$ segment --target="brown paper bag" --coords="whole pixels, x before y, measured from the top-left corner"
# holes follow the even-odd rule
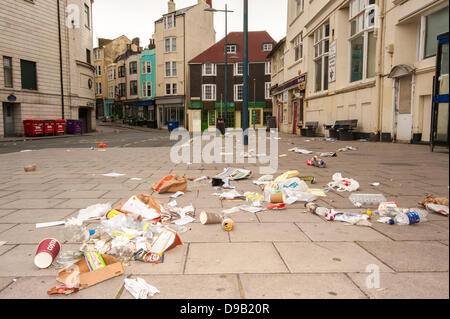
[[[167,193],[175,193],[179,191],[184,192],[186,192],[187,186],[187,180],[185,176],[177,175],[171,175],[166,177],[159,182],[155,184],[151,185],[153,189],[160,194]]]

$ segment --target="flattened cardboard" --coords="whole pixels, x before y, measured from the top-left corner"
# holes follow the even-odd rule
[[[125,265],[119,260],[112,256],[103,254],[102,257],[106,264],[106,267],[101,268],[94,271],[90,271],[85,258],[74,264],[79,267],[80,275],[79,273],[80,289],[84,289],[90,287],[99,283],[118,276],[122,275],[125,271]],[[66,284],[70,284],[69,280],[71,275],[73,271],[73,264],[60,270],[56,279],[59,282]],[[68,271],[66,270],[71,269]]]

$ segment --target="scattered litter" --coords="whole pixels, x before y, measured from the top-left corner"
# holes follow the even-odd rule
[[[129,180],[136,181],[140,181],[143,179],[141,178],[132,178]]]
[[[98,204],[87,207],[89,208],[79,210],[78,216],[77,219],[82,222],[95,220],[99,219],[104,216],[110,211],[111,211],[111,205],[112,204],[109,203],[105,204]]]
[[[171,198],[175,198],[175,199],[185,194],[184,192],[179,191],[174,194],[169,197]]]
[[[311,188],[306,191],[306,192],[314,195],[320,197],[327,197],[326,193],[321,189],[311,189]]]
[[[356,194],[354,193],[349,196],[349,200],[356,206],[358,207],[367,206],[377,206],[381,203],[386,201],[386,199],[384,195],[380,194]]]
[[[326,152],[322,153],[318,152],[320,153],[315,153],[320,157],[337,157],[337,154],[334,152]]]
[[[438,197],[428,194],[427,194],[424,200],[423,200],[418,204],[424,207],[427,205],[425,204],[434,204],[446,206],[449,206],[449,200],[446,198],[442,197]]]
[[[118,177],[125,176],[125,174],[123,174],[112,172],[114,173],[102,174],[102,176],[109,177]]]
[[[177,193],[178,191],[185,192],[186,192],[187,188],[187,180],[185,176],[177,175],[170,175],[168,176],[167,176],[157,183],[152,185],[152,187],[158,194],[169,193]]]
[[[370,185],[376,187],[380,186],[380,183],[379,182],[375,182]]]
[[[359,184],[356,180],[348,178],[343,178],[341,174],[342,173],[337,173],[332,176],[333,181],[328,184],[326,189],[325,192],[336,189],[337,187],[336,191],[341,192],[346,192],[344,191],[352,192],[358,190],[360,185]]]
[[[70,295],[70,294],[78,292],[80,289],[76,287],[69,287],[66,285],[62,285],[54,287],[47,291],[47,294],[50,295],[60,294],[65,295]]]
[[[245,196],[247,201],[250,202],[251,202],[252,206],[256,207],[260,207],[263,201],[264,201],[264,197],[261,194],[252,192],[247,192],[243,195]]]
[[[302,149],[296,147],[294,148],[288,150],[288,151],[297,153],[302,154],[312,154],[313,152],[308,150]]]
[[[303,177],[299,177],[301,181],[302,180],[306,182],[311,182],[309,183],[314,184],[315,182],[315,177],[310,176],[307,176]]]
[[[312,166],[320,168],[325,168],[327,167],[326,162],[317,156],[314,156],[312,159],[307,161],[306,163],[308,166]]]
[[[179,226],[183,226],[190,223],[194,222],[197,219],[195,219],[190,216],[186,216],[182,218],[174,221],[175,224]]]
[[[0,241],[0,247],[6,244],[8,242],[4,241]]]
[[[41,241],[35,254],[34,263],[38,268],[43,269],[48,268],[52,264],[54,260],[58,255],[61,248],[59,241],[53,238],[48,238]]]
[[[428,209],[427,210],[444,215],[445,216],[449,216],[449,206],[439,205],[431,203],[429,203],[424,206]]]
[[[286,204],[282,203],[277,203],[279,204],[269,204],[267,207],[267,209],[274,210],[279,210],[286,209]]]
[[[351,146],[347,146],[344,148],[342,148],[337,151],[342,152],[346,152],[351,150],[352,151],[356,151],[359,149]]]
[[[36,164],[32,164],[32,165],[24,167],[24,171],[27,172],[32,172],[36,171],[37,167],[37,165]]]
[[[377,222],[391,225],[394,225],[395,223],[394,219],[390,217],[382,217],[378,219]]]
[[[232,191],[225,192],[221,194],[217,193],[212,194],[212,195],[217,196],[219,196],[220,200],[229,200],[240,199],[244,199],[245,201],[245,196],[239,193],[235,190],[230,190]]]
[[[151,297],[160,292],[157,288],[148,284],[145,280],[141,278],[139,278],[135,279],[137,280],[125,278],[127,279],[124,279],[125,284],[124,286],[127,291],[136,299],[146,299],[150,296]]]
[[[19,152],[23,153],[28,152],[32,152],[32,150],[23,150]]]
[[[285,180],[298,176],[300,173],[298,171],[294,170],[292,171],[288,171],[281,175],[277,177],[274,181],[274,183],[278,183]],[[262,177],[261,178],[270,176],[271,175],[266,175]],[[266,178],[265,180],[267,180]]]
[[[168,206],[172,207],[176,207],[177,206],[177,202],[174,200],[170,202],[169,201]]]
[[[204,225],[214,224],[218,224],[222,223],[223,219],[223,217],[221,214],[215,213],[208,213],[204,211],[203,210],[200,214],[200,222]]]
[[[287,154],[283,154],[279,156],[280,158],[287,157]]]
[[[52,222],[40,223],[36,224],[36,228],[38,229],[39,228],[43,228],[57,226],[61,225],[65,225],[65,221],[55,221],[57,222]]]
[[[227,168],[221,173],[214,177],[216,178],[220,178],[224,179],[225,178],[229,178],[232,180],[238,180],[245,179],[249,178],[252,174],[253,173],[249,170],[233,168]]]
[[[234,224],[233,220],[229,218],[225,218],[222,223],[222,226],[225,231],[230,231],[234,228]]]

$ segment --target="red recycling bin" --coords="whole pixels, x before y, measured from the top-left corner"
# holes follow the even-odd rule
[[[25,120],[23,121],[24,127],[24,132],[26,136],[36,136],[43,135],[44,133],[44,121],[40,120],[30,119],[29,120]]]
[[[65,120],[59,119],[61,120],[55,120],[55,133],[58,134],[64,134],[66,130],[66,124]]]
[[[54,135],[55,133],[55,121],[53,120],[45,120],[44,123],[44,131],[45,135]]]

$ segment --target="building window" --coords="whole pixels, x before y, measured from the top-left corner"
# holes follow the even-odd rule
[[[121,78],[125,77],[126,75],[126,70],[125,66],[119,66],[118,69],[118,77]]]
[[[137,74],[137,62],[133,61],[134,62],[130,62],[129,65],[129,70],[130,74]]]
[[[270,92],[271,86],[271,82],[266,82],[265,85],[265,99],[268,100],[271,98]]]
[[[328,86],[329,56],[329,45],[330,27],[328,22],[317,29],[314,33],[314,52],[315,74],[315,92],[323,91],[324,90],[328,90]]]
[[[96,68],[96,74],[97,76],[101,76],[102,74],[102,69],[101,65],[97,65]]]
[[[294,1],[296,2],[296,13],[297,17],[300,13],[302,13],[304,9],[304,0],[298,0]]]
[[[102,84],[103,83],[100,82],[96,83],[96,93],[97,95],[101,95],[102,93]]]
[[[172,28],[176,27],[176,19],[174,14],[172,14],[167,16],[166,16],[163,18],[164,22],[164,28],[165,30],[174,29]]]
[[[227,53],[230,54],[236,54],[237,52],[237,45],[229,44],[227,46]]]
[[[143,82],[143,90],[142,90],[144,98],[145,97],[152,97],[152,82]]]
[[[125,97],[126,95],[126,83],[120,83],[119,86],[119,97]]]
[[[243,62],[238,62],[234,64],[234,76],[242,76],[244,71],[244,66]]]
[[[205,76],[216,76],[217,71],[217,67],[216,64],[212,63],[204,63],[202,69],[202,75]]]
[[[302,37],[303,36],[299,35],[294,39],[293,43],[294,49],[294,61],[296,62],[300,60],[303,56],[303,48]]]
[[[130,95],[136,95],[138,94],[138,90],[137,81],[135,80],[131,81],[130,82]]]
[[[435,56],[437,52],[437,36],[443,33],[448,32],[449,28],[449,6],[443,9],[428,15],[429,16],[424,17],[425,26],[424,45],[424,58],[427,58]]]
[[[152,70],[151,69],[151,61],[144,61],[142,64],[142,74],[151,74]]]
[[[265,75],[271,75],[271,63],[270,61],[266,61],[265,64]]]
[[[167,83],[166,86],[166,95],[176,95],[177,93],[177,84],[175,83]]]
[[[350,36],[349,40],[350,44],[350,55],[351,60],[350,69],[350,82],[360,81],[366,78],[371,78],[375,76],[376,40],[374,36],[375,18],[375,0],[352,0],[350,4]]]
[[[261,110],[257,109],[253,109],[255,110],[252,110],[252,124],[259,125],[261,125]]]
[[[279,60],[280,70],[284,68],[284,53],[281,53],[279,57]]]
[[[110,99],[114,99],[115,97],[115,87],[113,86],[109,86],[108,89],[108,98]]]
[[[272,115],[272,111],[265,111],[264,109],[263,114],[263,125],[266,126],[267,126],[267,119],[268,117],[272,117],[273,113]]]
[[[268,52],[272,51],[273,47],[273,44],[271,43],[264,43],[263,46],[263,50],[264,52],[268,51]]]
[[[216,85],[210,84],[206,84],[202,86],[202,100],[207,101],[216,101]]]
[[[86,62],[89,64],[91,64],[91,51],[88,49],[86,49]]]
[[[98,49],[94,49],[94,56],[95,60],[100,60],[101,58],[101,51]]]
[[[12,62],[12,58],[10,57],[3,57],[3,61],[4,81],[4,87],[8,88],[12,88],[13,86],[13,81]]]
[[[175,62],[166,62],[165,65],[165,77],[176,77],[177,75],[177,63]]]
[[[86,22],[85,26],[89,28],[90,28],[91,24],[90,23],[90,10],[89,6],[85,4],[85,24]]]
[[[234,100],[237,101],[242,101],[243,99],[243,85],[241,84],[234,86]]]
[[[165,38],[165,53],[176,52],[177,50],[177,46],[176,37],[168,37],[170,38]]]
[[[112,80],[116,79],[116,73],[114,68],[112,68],[108,70],[108,81],[114,81]]]
[[[31,61],[22,60],[20,61],[21,65],[21,73],[22,89],[33,90],[37,90],[37,76],[36,63]]]

